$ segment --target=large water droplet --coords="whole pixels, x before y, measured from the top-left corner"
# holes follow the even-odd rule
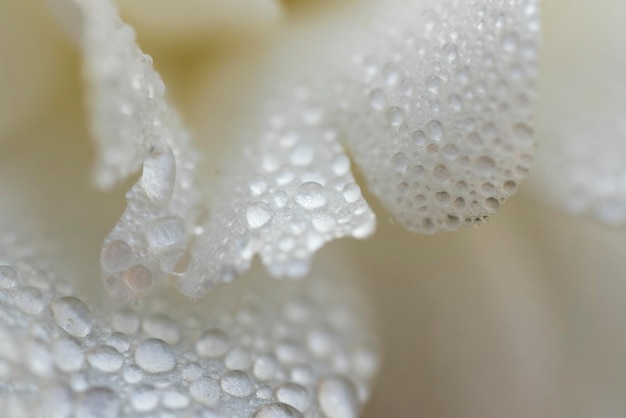
[[[324,189],[322,185],[316,182],[310,181],[311,182],[306,182],[300,185],[296,193],[295,198],[296,202],[301,206],[307,209],[313,209],[322,207],[327,204],[327,200],[324,194]]]
[[[157,339],[149,339],[142,342],[137,348],[134,355],[134,360],[140,368],[149,373],[158,373],[167,372],[173,370],[176,365],[176,358],[172,350],[168,344],[161,340]]]
[[[252,202],[248,207],[246,211],[246,219],[250,228],[257,229],[255,228],[260,228],[267,224],[271,220],[272,216],[272,211],[271,207],[267,204],[263,202]]]
[[[58,325],[65,331],[72,336],[82,338],[90,333],[93,325],[93,319],[91,311],[85,303],[78,299],[73,297],[62,297],[52,302],[51,306],[54,318]]]
[[[320,407],[323,413],[329,418],[357,418],[359,411],[359,404],[355,388],[351,382],[340,376],[331,376],[320,380],[317,390],[317,396]]]

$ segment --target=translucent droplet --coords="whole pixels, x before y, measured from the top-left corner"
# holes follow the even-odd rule
[[[180,330],[178,324],[171,318],[163,314],[156,314],[150,316],[143,321],[142,329],[152,337],[163,340],[172,345],[177,343],[180,339]]]
[[[305,166],[310,165],[313,160],[315,156],[315,152],[311,146],[307,144],[300,144],[295,147],[291,153],[290,158],[290,162],[295,166]]]
[[[344,187],[342,191],[343,196],[345,200],[349,203],[351,203],[355,202],[361,198],[361,192],[360,188],[357,184],[353,183],[347,183]]]
[[[88,352],[87,359],[91,366],[103,372],[111,373],[120,370],[123,363],[123,356],[114,348],[109,346],[103,345],[95,347]]]
[[[428,140],[427,136],[426,135],[423,131],[419,130],[416,130],[418,131],[413,132],[411,138],[415,146],[420,148],[425,146]]]
[[[194,400],[208,406],[213,406],[218,404],[220,396],[220,388],[216,381],[205,378],[203,378],[196,381],[191,385],[190,389],[190,394]]]
[[[73,340],[64,338],[54,342],[52,350],[53,354],[53,359],[56,367],[61,371],[65,373],[71,373],[76,372],[82,369],[84,365],[84,360],[83,349]]]
[[[130,403],[134,410],[138,412],[146,412],[151,411],[157,407],[159,400],[158,394],[154,388],[150,386],[145,385],[141,385],[131,392],[129,396]]]
[[[323,413],[329,418],[357,418],[359,411],[359,403],[355,388],[351,382],[344,378],[339,376],[333,376],[321,379],[318,385],[317,392],[318,402]]]
[[[224,355],[230,349],[230,343],[228,335],[222,329],[214,328],[205,332],[196,343],[196,350],[199,355],[206,357],[219,357]]]
[[[102,250],[102,256],[101,256],[103,267],[107,270],[114,272],[122,271],[129,267],[132,257],[132,251],[129,245],[125,241],[117,240],[106,244]]]
[[[16,306],[23,312],[29,315],[35,316],[40,314],[43,308],[44,301],[43,300],[43,296],[40,290],[32,287],[26,287],[21,289],[15,294],[14,301]]]
[[[392,158],[391,163],[395,170],[401,172],[406,170],[408,166],[408,160],[407,156],[403,153],[396,153]]]
[[[389,108],[386,113],[387,120],[390,125],[394,127],[400,127],[404,122],[404,117],[405,119],[404,112],[398,107],[394,106],[394,107]]]
[[[369,102],[372,108],[376,110],[382,110],[385,106],[385,97],[383,92],[379,89],[375,89],[370,92],[369,98]]]
[[[227,354],[225,358],[224,363],[226,367],[232,370],[244,370],[249,368],[251,364],[251,356],[249,351],[243,348],[236,347]]]
[[[324,189],[322,185],[316,182],[310,181],[311,182],[306,182],[300,185],[296,191],[295,200],[299,205],[307,209],[314,209],[322,207],[327,204],[327,200],[324,194]]]
[[[143,171],[140,183],[149,198],[155,203],[159,205],[165,205],[171,198],[174,190],[176,175],[176,161],[171,149],[166,143],[160,143],[155,145],[143,165]]]
[[[344,154],[337,154],[333,159],[331,163],[331,167],[333,172],[336,176],[342,176],[348,173],[350,168],[350,161],[348,157]]]
[[[54,318],[57,324],[65,331],[72,336],[80,338],[87,336],[91,331],[93,324],[93,319],[91,311],[85,303],[78,299],[73,297],[62,297],[52,302],[51,306]]]
[[[272,216],[272,210],[270,206],[263,202],[252,202],[248,207],[246,211],[246,219],[250,228],[257,229],[255,228],[260,228],[267,224],[271,220]]]
[[[443,137],[443,133],[444,129],[442,123],[437,120],[432,120],[427,123],[426,128],[426,133],[428,137],[435,141],[439,141]]]
[[[165,408],[174,410],[179,409],[183,409],[189,406],[190,402],[189,397],[182,393],[174,391],[167,391],[162,394],[162,403]]]
[[[276,388],[276,397],[279,401],[295,408],[301,412],[305,412],[309,406],[310,402],[309,394],[305,388],[300,385],[293,383],[285,383]]]
[[[151,271],[146,267],[142,265],[135,265],[124,272],[123,277],[124,281],[129,288],[135,292],[139,294],[145,294],[150,290],[152,286],[153,278]]]
[[[9,289],[13,288],[17,285],[18,277],[19,277],[18,273],[15,269],[10,266],[6,265],[0,265],[0,289]]]
[[[140,368],[149,373],[157,373],[168,372],[174,369],[176,365],[176,358],[170,346],[164,341],[157,339],[148,339],[140,343],[135,352],[134,357],[135,362]]]
[[[83,393],[77,404],[75,412],[76,418],[117,418],[120,410],[120,402],[115,392],[107,388],[92,388]]]
[[[326,234],[333,230],[337,223],[335,219],[331,216],[326,214],[316,214],[312,217],[311,222],[313,226],[316,231],[322,234]]]
[[[149,246],[156,250],[164,250],[178,245],[184,242],[186,235],[186,226],[184,220],[177,216],[170,216],[156,219],[148,229],[146,236]]]
[[[245,397],[253,393],[254,386],[253,382],[247,374],[244,371],[234,370],[226,373],[220,380],[220,384],[223,391],[228,394],[235,397]]]
[[[427,90],[429,90],[432,94],[436,94],[439,90],[441,85],[441,80],[439,77],[435,76],[431,76],[427,77],[425,82]]]
[[[268,354],[261,354],[255,361],[253,367],[253,372],[255,377],[260,380],[264,381],[273,379],[275,375],[278,368],[278,362],[276,358],[272,355]]]
[[[273,404],[264,405],[255,413],[254,418],[301,418],[304,416],[294,408],[290,406],[283,403],[271,403]]]

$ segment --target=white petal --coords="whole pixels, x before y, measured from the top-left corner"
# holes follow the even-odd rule
[[[382,3],[374,12],[373,23],[362,20],[352,29],[355,45],[349,56],[355,58],[347,78],[354,80],[345,124],[350,147],[372,190],[402,225],[413,231],[431,233],[479,223],[494,213],[527,175],[534,149],[532,109],[535,86],[539,37],[538,4],[537,0],[495,1],[479,2],[458,1]]]
[[[593,4],[585,2],[555,2],[553,13],[547,13],[545,50],[543,55],[538,113],[538,131],[540,146],[532,184],[547,200],[573,214],[588,214],[601,221],[611,224],[624,224],[626,219],[626,122],[624,118],[626,103],[624,88],[626,81],[626,59],[620,51],[624,49],[626,32],[621,18],[626,12],[624,1],[612,0]],[[581,31],[581,24],[588,28]]]
[[[67,271],[77,271],[71,266],[62,273],[39,252],[13,234],[16,228],[2,228],[0,251],[0,337],[0,380],[13,403],[5,406],[7,416],[39,416],[43,413],[57,417],[74,410],[77,416],[132,417],[172,413],[178,416],[191,416],[202,411],[224,417],[275,416],[311,417],[340,412],[354,417],[368,397],[371,381],[377,369],[378,357],[361,304],[345,281],[328,270],[317,272],[308,280],[280,284],[258,274],[216,291],[200,303],[191,303],[182,296],[159,295],[135,310],[112,305],[82,302],[73,286],[80,282]]]

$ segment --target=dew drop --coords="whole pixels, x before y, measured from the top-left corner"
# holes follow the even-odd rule
[[[224,355],[230,349],[230,343],[228,335],[223,330],[216,328],[205,331],[196,344],[196,350],[199,355],[205,357],[219,357]]]
[[[129,245],[125,241],[117,240],[106,244],[102,251],[102,261],[103,267],[107,270],[114,272],[122,271],[130,265],[132,256],[132,251]]]
[[[91,311],[85,303],[78,299],[73,297],[62,297],[52,302],[51,306],[54,318],[57,324],[65,331],[69,334],[75,337],[82,338],[88,335],[91,331],[93,324],[93,319]]]
[[[301,412],[305,412],[309,406],[310,400],[307,390],[300,385],[293,383],[285,383],[276,388],[276,398],[281,402],[295,408]]]
[[[400,127],[404,122],[405,116],[403,110],[395,106],[388,109],[386,113],[387,120],[390,125],[394,127]]]
[[[176,365],[176,358],[170,346],[164,341],[157,339],[148,339],[140,343],[135,352],[134,357],[135,362],[140,368],[149,373],[159,373],[172,371]]]
[[[339,376],[326,377],[320,380],[317,390],[317,394],[318,402],[323,413],[329,418],[357,418],[359,411],[359,404],[355,388],[351,382],[344,378]]]
[[[189,389],[191,397],[198,402],[205,405],[209,406],[213,406],[218,404],[220,395],[220,388],[216,381],[205,378],[203,378],[194,382]]]
[[[17,286],[18,277],[18,273],[15,269],[10,266],[6,265],[0,265],[0,289],[9,289],[13,288]]]
[[[248,207],[246,211],[246,219],[249,226],[254,229],[260,228],[267,224],[271,220],[272,216],[272,210],[270,206],[263,202],[252,202]]]
[[[152,286],[153,277],[151,271],[146,267],[142,265],[135,265],[124,272],[123,277],[125,282],[130,289],[139,294],[144,294],[149,291]]]
[[[382,110],[385,106],[385,97],[383,92],[379,89],[375,89],[370,92],[369,98],[369,102],[371,107],[376,110]]]
[[[302,414],[292,407],[283,403],[271,403],[273,404],[264,405],[255,413],[254,418],[301,418],[304,416]]]
[[[91,388],[85,392],[79,400],[76,407],[75,414],[76,418],[114,418],[118,417],[120,408],[120,402],[116,394],[111,389],[105,388]]]
[[[234,370],[226,373],[220,380],[220,384],[223,391],[228,394],[235,397],[245,397],[253,393],[254,386],[253,382],[250,378],[244,371]]]
[[[123,356],[114,348],[109,346],[103,345],[92,348],[87,354],[87,360],[91,366],[103,372],[110,373],[120,370],[123,363]]]
[[[164,250],[178,245],[184,241],[186,234],[186,228],[184,220],[177,216],[170,216],[156,219],[148,229],[146,236],[149,246],[156,250]]]
[[[426,128],[426,133],[428,137],[435,141],[438,141],[442,139],[443,135],[443,130],[444,132],[443,125],[437,120],[432,120],[427,123]]]
[[[307,209],[314,209],[322,207],[327,204],[327,200],[324,194],[324,189],[322,185],[313,181],[309,181],[300,185],[296,191],[295,200],[299,205]]]
[[[14,301],[16,306],[23,312],[29,315],[34,316],[39,315],[43,308],[44,303],[43,298],[41,291],[35,288],[31,287],[26,287],[21,289],[15,294]]]
[[[348,203],[352,203],[355,202],[360,199],[361,195],[361,192],[360,188],[357,184],[353,183],[347,183],[344,187],[342,193],[344,198]]]

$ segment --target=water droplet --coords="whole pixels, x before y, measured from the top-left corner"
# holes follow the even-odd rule
[[[443,57],[450,63],[457,59],[458,54],[458,50],[456,45],[454,44],[448,43],[443,46],[442,51]]]
[[[316,214],[312,217],[311,222],[313,226],[316,231],[322,234],[326,234],[333,230],[336,225],[336,220],[332,216],[325,214]]]
[[[420,148],[425,146],[428,140],[427,136],[426,135],[423,131],[419,130],[412,132],[411,138],[415,146]]]
[[[299,205],[307,209],[314,209],[326,206],[327,200],[324,194],[324,189],[322,185],[316,182],[310,181],[300,185],[296,191],[295,200]]]
[[[155,203],[159,205],[164,205],[170,200],[174,190],[176,175],[176,161],[171,149],[166,143],[158,143],[153,148],[147,159],[143,163],[143,171],[140,183],[149,198]]]
[[[141,385],[131,392],[129,396],[130,403],[134,410],[138,412],[147,412],[153,410],[158,405],[159,399],[158,394],[153,387],[145,385]]]
[[[336,176],[342,176],[348,173],[350,166],[350,161],[348,157],[344,154],[338,154],[334,156],[334,157],[331,163],[331,167],[333,171]]]
[[[369,98],[369,102],[372,108],[379,111],[383,109],[385,105],[385,97],[383,92],[379,89],[375,89],[370,92]]]
[[[27,314],[32,316],[39,315],[43,308],[44,301],[43,300],[43,296],[40,290],[32,287],[26,287],[21,289],[15,294],[14,301],[16,306],[23,312]]]
[[[310,145],[306,144],[300,144],[295,147],[291,153],[290,158],[290,162],[295,166],[306,166],[310,164],[314,159],[315,153],[313,149]]]
[[[490,157],[488,156],[480,156],[480,157],[476,159],[476,166],[479,172],[487,175],[491,174],[495,171],[496,165],[495,161]]]
[[[18,273],[15,269],[10,266],[6,265],[2,265],[0,268],[0,289],[11,289],[17,286],[18,277],[19,277]]]
[[[342,193],[344,198],[348,203],[352,203],[355,202],[361,198],[361,192],[360,188],[357,184],[353,183],[347,183],[344,187]]]
[[[82,369],[84,364],[84,360],[83,349],[73,340],[64,338],[54,342],[52,350],[53,354],[53,359],[56,367],[61,371],[65,373],[71,373],[76,372]]]
[[[90,365],[101,371],[109,373],[119,371],[123,363],[123,357],[115,348],[104,345],[103,345],[92,348],[87,354],[87,359]]]
[[[162,403],[165,408],[174,410],[179,409],[183,409],[189,406],[190,402],[189,397],[182,393],[173,391],[167,391],[162,394]]]
[[[253,372],[255,377],[260,380],[264,381],[273,379],[275,375],[278,368],[278,362],[276,358],[272,355],[268,354],[262,354],[255,360],[253,368]]]
[[[441,80],[439,77],[435,76],[430,76],[426,78],[425,84],[428,91],[433,94],[437,94],[440,88],[441,84]]]
[[[205,332],[196,343],[196,350],[199,355],[206,357],[219,357],[224,355],[230,349],[230,343],[228,335],[222,329],[214,328]]]
[[[150,316],[143,321],[142,328],[144,331],[152,337],[163,340],[171,345],[178,343],[180,339],[180,330],[177,323],[167,315],[161,314],[155,314]]]
[[[270,206],[263,202],[252,202],[248,207],[246,211],[246,219],[250,228],[260,228],[267,224],[271,220],[272,216],[272,210]]]
[[[407,170],[408,164],[408,160],[407,156],[403,153],[397,153],[392,157],[391,161],[392,165],[396,171],[402,172]]]
[[[339,376],[326,377],[320,380],[317,390],[317,394],[318,402],[323,413],[329,418],[357,418],[359,411],[359,404],[355,388],[351,382],[344,378]]]
[[[144,294],[148,292],[151,288],[153,279],[151,271],[146,267],[142,265],[135,265],[124,272],[123,277],[125,282],[130,289],[138,294]]]
[[[227,354],[225,358],[224,363],[226,367],[232,370],[244,370],[249,368],[251,364],[251,356],[249,351],[243,348],[236,347]]]
[[[404,122],[404,117],[405,119],[404,112],[398,107],[394,106],[394,107],[389,108],[386,113],[387,120],[390,125],[394,127],[400,127]]]
[[[437,120],[432,120],[427,123],[426,128],[426,133],[428,137],[435,141],[438,141],[442,139],[444,130],[443,125]]]
[[[286,383],[279,386],[276,390],[276,398],[281,402],[295,408],[301,412],[305,412],[309,406],[310,402],[309,394],[305,388],[295,383]]]
[[[76,406],[75,414],[76,418],[114,418],[118,417],[120,406],[119,400],[116,394],[111,389],[105,388],[92,388],[83,393]]]
[[[234,370],[226,373],[220,380],[220,384],[224,392],[235,397],[245,397],[253,393],[254,386],[253,382],[250,378],[244,371]]]
[[[93,318],[90,310],[86,304],[77,298],[71,297],[62,297],[52,302],[51,306],[54,318],[57,324],[65,331],[72,336],[80,338],[84,337],[90,333],[93,325]]]
[[[271,403],[273,404],[264,405],[255,413],[254,418],[303,418],[302,414],[292,407],[288,405],[281,403]]]
[[[164,341],[157,339],[148,339],[140,343],[135,352],[134,357],[135,362],[140,368],[149,373],[157,373],[168,372],[174,369],[176,365],[176,358],[170,346]]]
[[[103,267],[107,270],[114,272],[125,270],[130,265],[132,256],[132,251],[129,245],[124,241],[119,240],[117,241],[113,241],[105,245],[102,251],[102,256],[101,256]]]
[[[220,396],[220,388],[216,381],[205,378],[203,378],[194,382],[191,386],[189,390],[192,397],[196,401],[208,406],[213,406],[218,404]]]
[[[164,250],[178,245],[185,241],[186,233],[186,226],[184,220],[177,216],[170,216],[156,219],[148,229],[146,236],[149,246],[156,250]]]

